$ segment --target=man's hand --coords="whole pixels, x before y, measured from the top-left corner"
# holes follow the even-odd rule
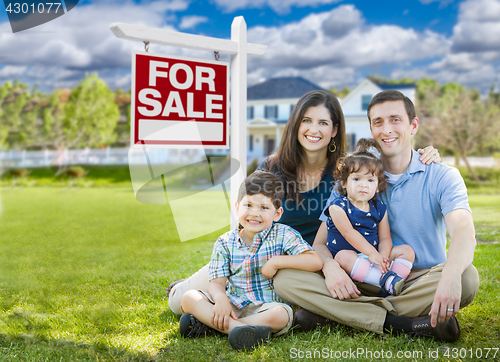
[[[323,269],[323,273],[325,277],[325,282],[326,286],[333,298],[342,300],[343,299],[349,299],[351,298],[356,299],[360,293],[356,286],[352,280],[344,270],[339,266],[338,262],[332,259],[332,260],[324,264]]]
[[[262,274],[266,279],[270,279],[273,278],[276,273],[277,273],[278,269],[275,262],[277,257],[274,257],[270,259],[262,266],[261,272],[262,270]]]
[[[389,259],[385,257],[378,252],[376,252],[378,251],[374,252],[368,256],[371,263],[377,265],[377,266],[383,275],[385,273],[389,270],[388,265],[388,261]]]
[[[232,308],[230,301],[228,300],[223,300],[216,302],[212,311],[211,318],[212,325],[219,330],[227,330],[229,327],[229,323],[231,317],[235,320],[238,319]]]
[[[431,317],[431,323],[432,327],[436,326],[437,322],[442,323],[458,313],[460,305],[462,288],[461,283],[461,276],[459,273],[455,274],[447,273],[448,274],[443,273],[441,279],[438,284],[434,299],[429,314]]]

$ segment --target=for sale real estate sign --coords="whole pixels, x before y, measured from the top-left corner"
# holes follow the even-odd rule
[[[199,60],[182,57],[175,57],[145,52],[134,52],[132,56],[131,144],[146,144],[152,146],[171,148],[229,148],[228,139],[229,91],[229,68],[228,63],[217,61]]]

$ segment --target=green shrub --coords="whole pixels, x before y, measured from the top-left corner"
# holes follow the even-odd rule
[[[21,178],[26,176],[30,173],[29,172],[27,169],[23,168],[15,168],[11,169],[6,172],[6,176],[9,176],[13,178]]]
[[[86,173],[85,169],[83,167],[77,166],[71,166],[66,170],[64,174],[69,177],[72,178],[79,178],[83,177]]]
[[[474,168],[474,171],[478,177],[481,181],[480,182],[474,181],[466,167],[458,167],[459,170],[465,182],[468,189],[469,193],[473,193],[477,194],[481,193],[492,194],[500,193],[500,168],[496,167],[488,168],[484,167],[480,168]]]
[[[258,159],[256,158],[254,159],[253,159],[251,163],[248,165],[247,170],[247,176],[251,174],[256,170],[259,165],[258,163]]]

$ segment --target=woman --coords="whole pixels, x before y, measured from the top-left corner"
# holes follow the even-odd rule
[[[286,200],[283,206],[284,212],[279,222],[291,226],[301,233],[304,239],[312,245],[317,231],[321,223],[319,217],[331,193],[334,184],[333,171],[338,159],[346,154],[345,133],[345,122],[341,107],[335,95],[328,91],[317,90],[309,92],[302,96],[293,110],[285,127],[282,139],[275,155],[269,157],[258,169],[263,170],[268,170],[280,176],[284,184],[286,193]],[[196,273],[187,279],[177,281],[171,284],[167,290],[169,298],[169,307],[175,314],[182,314],[180,303],[182,296],[187,290],[194,289],[208,291],[208,264]],[[420,160],[424,163],[441,160],[432,147],[428,147],[424,150],[419,150],[423,155]]]
[[[312,245],[315,236],[320,224],[319,217],[329,197],[334,184],[333,171],[338,159],[346,154],[345,133],[345,123],[343,113],[339,103],[334,94],[330,92],[317,90],[306,93],[298,102],[294,108],[285,127],[282,139],[276,154],[268,158],[259,168],[273,172],[280,176],[284,184],[286,192],[283,215],[279,222],[290,226],[299,231],[305,240]]]

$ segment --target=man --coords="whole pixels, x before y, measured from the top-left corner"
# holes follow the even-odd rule
[[[457,169],[440,164],[423,165],[418,161],[419,155],[411,146],[411,136],[417,133],[419,124],[413,103],[400,92],[391,90],[378,93],[370,102],[367,112],[373,137],[381,149],[381,159],[389,179],[389,188],[382,198],[387,205],[393,245],[409,244],[414,250],[416,256],[414,266],[399,296],[377,297],[378,289],[363,283],[354,283],[333,258],[326,245],[327,228],[324,221],[320,227],[313,246],[324,262],[323,273],[311,273],[282,269],[275,278],[275,287],[278,293],[286,302],[304,307],[296,315],[296,323],[307,329],[306,322],[311,322],[310,326],[325,322],[325,318],[360,329],[381,333],[388,332],[415,334],[451,342],[459,338],[460,330],[455,316],[460,309],[471,303],[478,291],[479,283],[478,273],[472,263],[476,243],[473,223],[464,182]],[[449,249],[446,257],[446,229],[451,237]]]

